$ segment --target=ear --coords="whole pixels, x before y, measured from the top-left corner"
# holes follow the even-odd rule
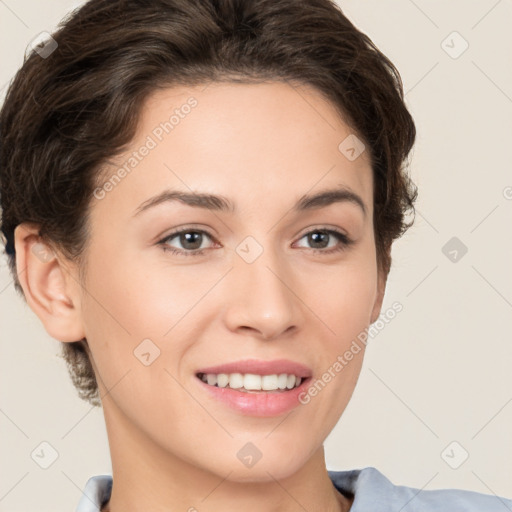
[[[378,276],[377,291],[376,297],[372,311],[370,323],[375,322],[378,318],[380,314],[385,293],[386,284],[387,280],[387,274],[379,268],[378,272]]]
[[[40,319],[49,335],[54,339],[64,342],[78,341],[85,337],[81,320],[80,297],[80,285],[77,279],[63,262],[63,258],[59,257],[48,245],[42,243],[39,234],[38,226],[28,223],[24,223],[17,226],[14,232],[17,274],[27,302],[30,307]]]

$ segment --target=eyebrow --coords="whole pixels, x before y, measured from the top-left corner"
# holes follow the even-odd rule
[[[145,211],[162,203],[177,201],[181,202],[189,206],[216,211],[231,213],[236,213],[236,206],[227,198],[223,196],[196,192],[187,192],[176,190],[165,190],[159,194],[150,198],[142,203],[135,211],[133,215],[134,217]],[[348,202],[359,206],[366,217],[367,211],[364,202],[359,195],[347,188],[341,187],[342,188],[324,190],[313,195],[303,195],[292,208],[294,212],[299,212],[327,207],[332,204],[342,202]]]

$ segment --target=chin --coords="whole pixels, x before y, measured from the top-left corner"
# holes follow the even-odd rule
[[[230,469],[232,471],[227,479],[232,482],[243,483],[267,483],[272,481],[285,479],[291,476],[299,470],[299,467],[292,466],[288,463],[274,464],[266,464],[268,465],[257,467],[260,465],[261,461],[251,468],[243,469],[245,468]]]

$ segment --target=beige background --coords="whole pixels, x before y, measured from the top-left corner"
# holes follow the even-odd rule
[[[512,170],[510,152],[512,141],[512,1],[339,0],[345,13],[395,64],[403,77],[407,103],[417,123],[418,137],[412,160],[413,178],[420,188],[416,225],[395,245],[383,312],[398,300],[404,307],[369,343],[360,380],[347,410],[326,443],[328,470],[375,466],[395,483],[426,489],[458,487],[512,498],[512,336]],[[34,314],[15,293],[2,256],[0,267],[1,356],[0,429],[0,512],[74,510],[87,479],[93,474],[110,473],[111,467],[102,413],[77,398],[59,353],[59,342],[49,337]],[[64,14],[79,3],[66,0],[0,0],[0,95],[3,102],[7,84],[21,63],[28,43],[42,31],[51,32]],[[39,467],[29,455],[45,440],[58,451],[58,459],[46,470]],[[454,263],[441,250],[455,236],[469,249]],[[460,462],[465,452],[470,455],[460,467],[453,469]],[[468,49],[457,57],[466,40]]]

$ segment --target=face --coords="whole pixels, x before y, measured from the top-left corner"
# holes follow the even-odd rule
[[[332,369],[362,331],[379,316],[384,288],[378,275],[373,227],[372,171],[367,150],[354,160],[338,147],[352,132],[325,100],[312,89],[281,83],[250,84],[215,83],[205,86],[161,90],[147,98],[136,138],[105,172],[107,181],[101,181],[91,204],[91,242],[88,254],[87,277],[80,298],[80,320],[91,351],[109,431],[111,443],[122,442],[144,447],[163,463],[181,462],[235,481],[268,480],[268,472],[280,479],[300,469],[317,452],[347,406],[361,369],[364,347],[339,371]],[[243,373],[302,375],[300,402],[297,391],[247,393],[209,385],[196,376],[199,371],[234,362],[236,366],[213,373],[238,373],[236,363],[255,359],[264,365],[240,367]],[[170,199],[149,203],[165,191],[220,196],[209,201]],[[336,199],[307,202],[306,198],[327,191],[340,191]],[[254,468],[240,463],[241,456],[262,454]],[[305,393],[318,379],[325,383],[314,396]],[[275,360],[303,365],[264,367]],[[322,376],[331,369],[331,380],[326,383]]]

